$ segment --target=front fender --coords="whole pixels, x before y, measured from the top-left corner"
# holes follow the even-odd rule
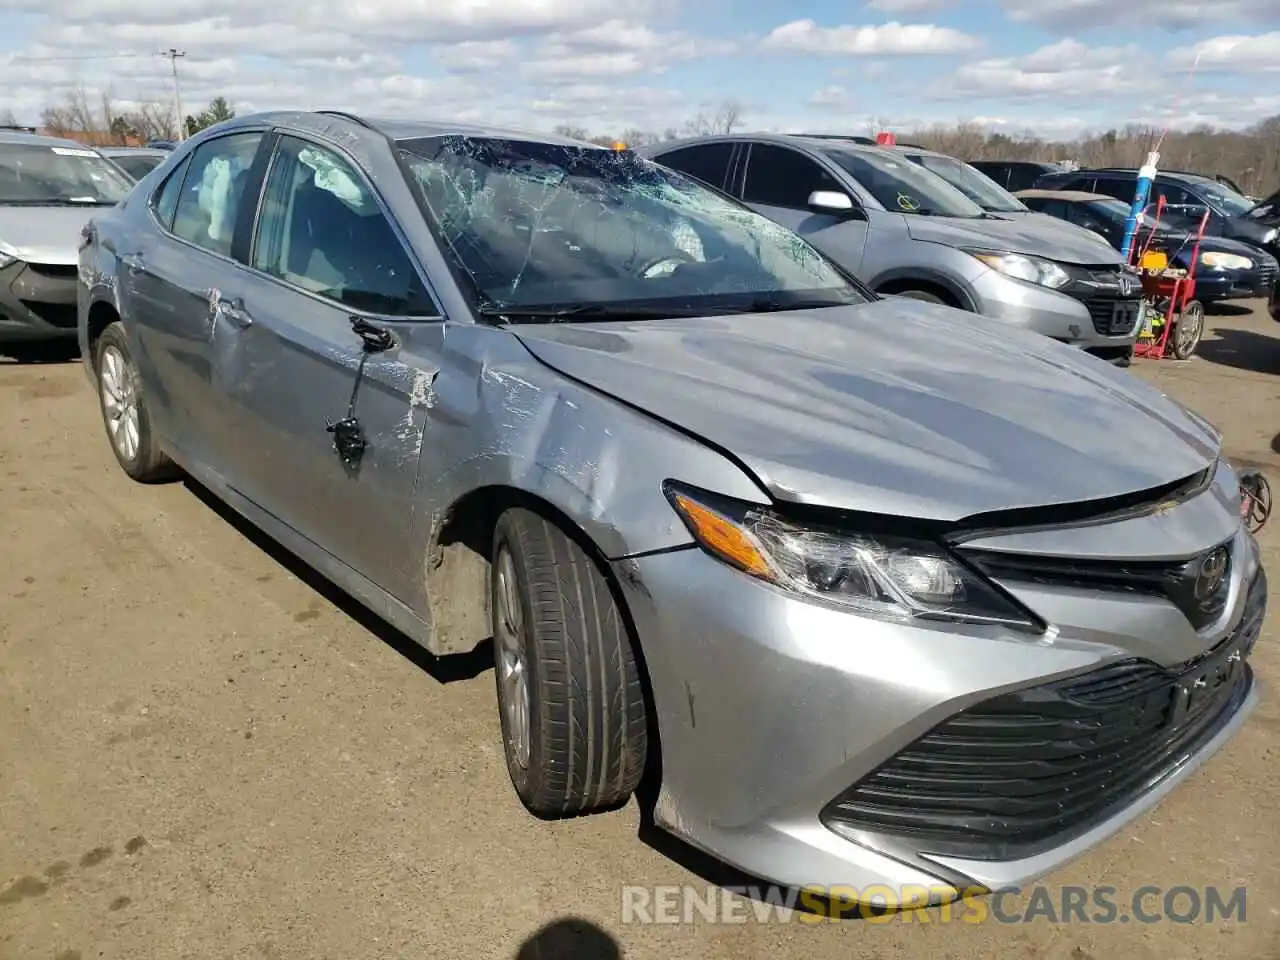
[[[547,501],[578,525],[609,560],[691,544],[687,529],[666,500],[662,483],[672,478],[747,501],[769,503],[766,494],[736,463],[698,440],[544,366],[507,330],[466,324],[448,327],[444,363],[435,383],[419,468],[417,514],[425,518],[432,543],[454,504],[475,490],[504,485]]]

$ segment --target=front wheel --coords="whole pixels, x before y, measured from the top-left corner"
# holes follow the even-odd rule
[[[944,305],[949,305],[945,299],[929,291],[917,289],[907,289],[897,293],[897,296],[905,298]]]
[[[1179,360],[1188,360],[1195,354],[1203,333],[1205,322],[1205,310],[1202,302],[1191,300],[1184,304],[1180,313],[1176,316],[1171,334],[1173,356]]]
[[[106,432],[117,460],[126,473],[136,481],[148,483],[171,479],[177,472],[174,464],[163,452],[153,431],[139,374],[120,322],[114,322],[105,329],[97,343],[94,357],[100,403]]]
[[[498,704],[507,765],[514,788],[528,810],[542,818],[570,816],[614,807],[625,801],[637,788],[647,760],[646,710],[637,659],[621,613],[603,573],[578,543],[549,521],[528,510],[513,507],[500,517],[495,530],[491,570],[491,603]]]

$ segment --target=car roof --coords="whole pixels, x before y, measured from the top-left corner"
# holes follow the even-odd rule
[[[1031,198],[1048,199],[1056,199],[1071,202],[1088,202],[1116,199],[1107,195],[1084,191],[1039,189],[1032,188],[1015,192],[1014,196],[1023,199]]]
[[[816,152],[824,152],[836,149],[846,152],[869,153],[883,152],[888,148],[873,143],[867,144],[852,138],[843,138],[833,135],[816,135],[784,134],[764,132],[704,135],[666,141],[640,148],[639,153],[662,153],[693,146],[723,142],[739,142],[744,141],[801,147]]]
[[[96,147],[72,139],[0,129],[0,144],[7,144],[54,147],[54,146],[96,150]]]
[[[1043,168],[1059,169],[1059,164],[1052,161],[1016,160],[981,159],[968,161],[968,162],[974,165],[983,164],[989,165],[1012,166],[1031,166]]]
[[[108,157],[133,155],[167,157],[170,152],[161,148],[155,148],[132,146],[108,146],[97,148],[99,152]]]
[[[612,148],[545,132],[494,125],[475,124],[448,120],[388,118],[369,117],[341,111],[316,110],[312,111],[272,111],[241,115],[220,123],[217,129],[228,130],[266,123],[331,137],[336,133],[351,135],[364,131],[398,142],[449,135],[513,139],[557,145],[591,148],[607,151]]]

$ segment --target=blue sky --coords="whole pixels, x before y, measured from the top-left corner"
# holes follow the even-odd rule
[[[0,19],[0,64],[7,107],[27,122],[80,87],[97,102],[105,90],[122,105],[147,101],[168,110],[173,96],[161,48],[180,47],[183,105],[190,109],[221,93],[243,110],[291,106],[353,109],[375,114],[422,114],[498,120],[540,127],[568,124],[603,133],[676,127],[734,101],[747,128],[861,130],[968,121],[1011,132],[1031,129],[1050,136],[1137,122],[1242,126],[1280,112],[1280,7],[1278,0],[1162,0],[793,0],[788,3],[711,0],[695,6],[660,0],[370,0],[78,0],[54,17],[43,0],[9,0]]]

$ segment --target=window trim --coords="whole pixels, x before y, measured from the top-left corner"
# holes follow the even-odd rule
[[[172,182],[177,182],[178,200],[180,201],[187,174],[191,163],[193,151],[180,159],[171,172],[161,180],[148,197],[146,205],[148,212],[157,227],[169,234],[172,223],[172,217],[169,223],[162,222],[159,217],[158,210],[161,195]],[[174,217],[176,217],[177,202],[174,204]]]
[[[757,147],[773,147],[796,155],[808,161],[833,180],[850,199],[853,204],[853,209],[844,212],[842,219],[869,220],[867,208],[860,193],[850,188],[845,181],[847,178],[832,170],[825,161],[789,144],[781,144],[768,141],[743,141],[739,160],[740,200],[744,203],[759,203],[746,199],[746,187],[752,161],[752,155]],[[813,214],[814,210],[806,205],[802,207],[783,206],[776,204],[761,204],[788,210]]]
[[[277,127],[272,130],[275,135],[260,183],[246,240],[245,261],[236,261],[238,265],[260,277],[353,316],[369,317],[390,323],[428,323],[445,322],[446,316],[442,304],[423,266],[415,255],[404,231],[383,197],[370,180],[363,168],[349,152],[330,141],[285,127]],[[282,144],[287,139],[292,139],[333,153],[349,165],[360,183],[374,199],[382,216],[389,222],[394,236],[436,310],[435,315],[415,314],[400,316],[365,310],[328,298],[254,266],[263,210],[263,203],[271,175],[279,161]]]
[[[202,140],[190,149],[174,169],[182,168],[182,183],[179,188],[180,192],[185,189],[193,157],[205,146],[230,137],[254,133],[262,134],[249,168],[250,172],[257,162],[263,147],[271,132],[271,127],[252,126],[230,130]],[[163,225],[155,215],[154,205],[151,201],[171,178],[166,177],[148,201],[148,210],[154,223],[167,238],[208,255],[238,266],[243,266],[230,254],[225,254],[200,245],[178,235],[172,229],[172,224]],[[232,238],[232,253],[236,245],[236,233],[239,228],[239,217],[237,216]],[[249,182],[246,186],[246,193],[242,200],[248,197]],[[177,209],[175,204],[175,221]],[[258,201],[254,201],[255,208]]]

